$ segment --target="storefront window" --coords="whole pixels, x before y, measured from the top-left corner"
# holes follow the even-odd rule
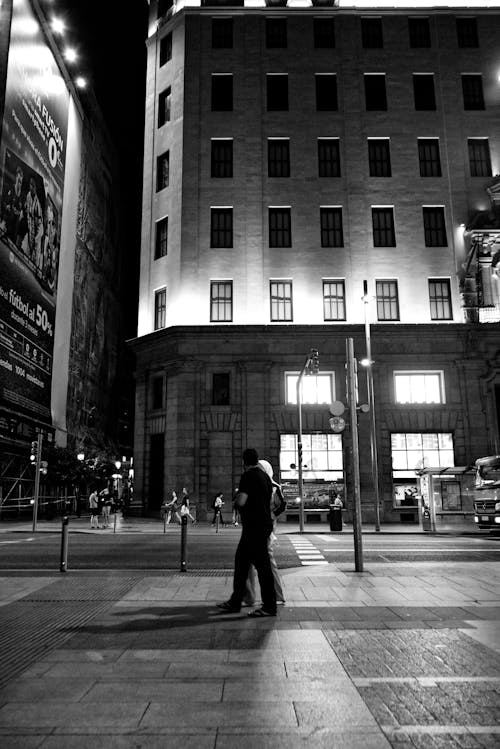
[[[328,404],[332,403],[334,399],[333,382],[333,373],[321,373],[316,375],[304,376],[302,380],[302,404]],[[298,373],[285,373],[286,394],[285,395],[287,404],[297,404],[297,396],[296,389],[297,385]]]
[[[328,434],[319,433],[302,435],[303,453],[303,481],[317,480],[330,481],[343,479],[342,435],[338,434]],[[280,471],[282,480],[298,479],[297,462],[297,434],[281,434],[280,439]]]
[[[418,491],[416,470],[429,466],[439,468],[454,466],[454,456],[453,437],[451,433],[393,433],[391,437],[392,467],[393,483],[393,501],[394,507],[415,507],[418,503]]]

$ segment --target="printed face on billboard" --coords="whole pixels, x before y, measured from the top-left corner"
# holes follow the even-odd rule
[[[60,231],[63,199],[69,95],[66,85],[44,36],[40,24],[27,0],[14,0],[8,62],[4,118],[0,144],[0,404],[35,415],[50,424],[50,404],[56,296],[60,248]]]

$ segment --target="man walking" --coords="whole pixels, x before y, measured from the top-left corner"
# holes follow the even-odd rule
[[[239,612],[245,595],[247,579],[251,563],[256,568],[261,589],[262,607],[250,613],[249,617],[258,618],[276,615],[276,595],[268,548],[268,540],[273,528],[271,511],[272,484],[267,474],[259,468],[257,451],[249,447],[243,453],[244,472],[241,477],[235,503],[241,513],[242,532],[235,556],[235,563],[233,593],[229,600],[217,605],[223,610],[230,613]]]

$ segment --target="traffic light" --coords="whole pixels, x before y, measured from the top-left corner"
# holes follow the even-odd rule
[[[48,471],[48,462],[46,461],[41,461],[40,464],[40,472],[44,475],[46,475]]]
[[[309,366],[309,370],[311,374],[317,375],[319,372],[319,353],[317,349],[311,349],[310,355]]]
[[[38,448],[38,443],[36,440],[31,442],[31,446],[30,459],[31,464],[35,464],[36,460],[37,460]]]

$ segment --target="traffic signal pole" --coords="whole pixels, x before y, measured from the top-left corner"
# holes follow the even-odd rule
[[[34,491],[33,514],[33,524],[32,529],[35,533],[37,529],[37,520],[39,496],[40,483],[41,463],[42,441],[42,434],[38,432],[37,439],[37,444],[35,466],[35,484]]]
[[[353,480],[353,532],[354,542],[355,572],[363,572],[363,562],[361,516],[360,472],[359,465],[359,449],[357,415],[357,399],[356,374],[353,339],[349,337],[346,341],[347,383],[347,398],[349,406],[352,452]]]

